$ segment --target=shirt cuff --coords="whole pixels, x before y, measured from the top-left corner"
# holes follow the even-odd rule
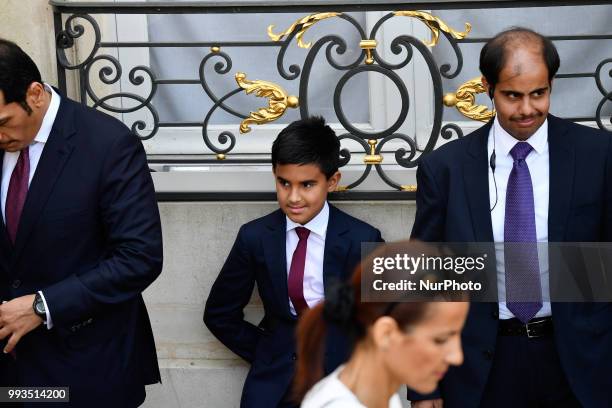
[[[52,320],[48,306],[46,300],[42,291],[38,291],[38,292],[40,295],[44,304],[46,313],[46,324],[48,330],[52,329],[53,325]]]

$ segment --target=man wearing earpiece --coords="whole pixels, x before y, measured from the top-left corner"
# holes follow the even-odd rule
[[[612,242],[612,139],[607,132],[575,124],[548,114],[554,77],[560,65],[558,53],[552,42],[539,34],[525,28],[513,28],[499,34],[484,45],[480,57],[482,78],[496,109],[495,119],[464,138],[448,143],[422,159],[417,172],[417,213],[411,237],[432,242],[511,242],[530,243],[543,242]],[[450,370],[436,393],[426,396],[408,392],[414,408],[442,407],[447,408],[612,407],[612,306],[608,303],[550,303],[549,258],[536,249],[517,260],[496,251],[497,292],[502,303],[472,303],[463,334],[465,361],[462,366]],[[529,301],[513,301],[512,296],[531,291]]]

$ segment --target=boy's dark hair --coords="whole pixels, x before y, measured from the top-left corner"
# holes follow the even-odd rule
[[[333,130],[327,125],[322,117],[308,117],[291,123],[279,133],[272,146],[272,165],[275,170],[277,165],[290,164],[316,164],[328,180],[338,170],[340,143]]]
[[[505,64],[507,59],[507,53],[511,52],[515,47],[519,47],[538,42],[541,47],[541,53],[548,70],[549,84],[557,72],[560,65],[560,59],[556,48],[552,41],[546,37],[530,29],[522,27],[513,27],[499,33],[485,44],[481,50],[479,67],[482,74],[493,89],[499,81],[499,75]]]
[[[41,75],[36,65],[28,55],[18,46],[13,42],[0,38],[0,89],[4,96],[5,104],[16,102],[22,106],[29,115],[32,111],[26,101],[26,94],[29,87],[33,82],[42,82]]]

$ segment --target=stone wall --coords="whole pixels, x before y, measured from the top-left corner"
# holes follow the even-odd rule
[[[48,5],[48,0],[1,0],[0,5],[0,37],[15,42],[35,61],[38,66],[44,81],[53,85],[57,85],[57,73],[55,59],[55,46],[52,7]]]

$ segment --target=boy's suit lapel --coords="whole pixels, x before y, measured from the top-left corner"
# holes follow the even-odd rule
[[[267,230],[262,238],[265,261],[273,287],[280,304],[287,314],[291,315],[289,307],[287,280],[286,237],[286,219],[281,210],[277,210],[267,226]],[[343,271],[347,256],[350,250],[351,242],[346,234],[349,230],[349,226],[339,210],[330,205],[330,212],[325,242],[323,266],[323,274],[324,288],[328,287],[330,279],[345,279],[349,276],[343,276]]]
[[[330,210],[324,250],[323,275],[324,286],[325,290],[329,287],[330,277],[333,281],[334,278],[343,279],[350,278],[347,276],[342,276],[346,258],[350,250],[351,242],[346,234],[349,230],[346,219],[338,209],[331,205],[328,206]]]
[[[279,209],[274,214],[267,226],[267,230],[262,238],[265,262],[273,287],[280,305],[290,316],[288,297],[287,276],[286,247],[286,219],[284,213]]]

